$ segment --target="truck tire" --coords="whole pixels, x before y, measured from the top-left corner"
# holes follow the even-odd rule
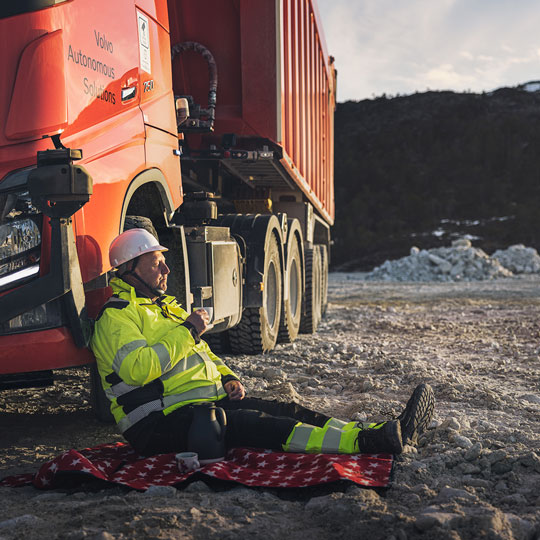
[[[302,313],[302,267],[300,257],[300,249],[298,240],[294,240],[287,255],[287,281],[284,280],[284,287],[288,287],[288,296],[287,300],[283,302],[278,340],[279,342],[286,343],[293,342],[297,337],[299,332]]]
[[[322,244],[318,246],[320,250],[321,260],[321,279],[322,283],[321,288],[321,316],[324,316],[326,314],[328,303],[328,275],[329,271],[328,264],[328,249],[326,245]]]
[[[275,346],[279,332],[282,300],[282,273],[278,241],[275,235],[270,234],[265,246],[265,254],[263,279],[264,287],[262,308],[245,308],[240,323],[228,331],[231,349],[233,353],[258,354],[272,350]]]
[[[90,402],[95,416],[98,421],[108,424],[114,423],[114,418],[111,412],[110,407],[111,402],[106,396],[103,389],[101,379],[97,367],[97,363],[94,362],[90,367],[89,371],[90,381]]]
[[[140,228],[144,229],[154,235],[159,242],[159,238],[157,232],[151,220],[151,219],[141,216],[128,215],[126,216],[123,229],[124,231],[135,228]]]
[[[228,331],[218,333],[210,334],[203,334],[202,338],[209,346],[212,351],[213,352],[218,355],[230,353],[231,351],[231,347],[230,345]]]
[[[322,286],[321,273],[321,262],[320,251],[316,246],[314,249],[305,249],[305,304],[304,313],[301,320],[300,329],[301,333],[311,334],[316,332],[318,326],[321,318],[321,292]]]

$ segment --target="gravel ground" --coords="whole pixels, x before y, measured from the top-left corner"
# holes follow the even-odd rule
[[[417,382],[430,382],[437,398],[435,419],[416,449],[409,447],[398,460],[392,487],[378,492],[346,483],[307,490],[283,491],[237,487],[223,491],[197,481],[181,491],[174,488],[139,492],[93,485],[62,491],[39,491],[33,488],[0,488],[0,539],[53,539],[208,538],[323,539],[331,538],[410,539],[540,539],[540,349],[539,336],[540,276],[525,276],[485,282],[451,283],[411,283],[365,282],[363,274],[331,274],[329,308],[316,336],[301,336],[293,345],[280,345],[270,355],[223,357],[241,375],[252,396],[289,398],[344,419],[381,419],[397,415]],[[121,440],[112,427],[96,423],[89,408],[85,370],[67,370],[58,374],[56,386],[40,390],[3,391],[0,396],[0,476],[36,471],[40,464],[66,450]]]

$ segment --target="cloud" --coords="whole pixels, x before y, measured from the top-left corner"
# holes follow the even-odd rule
[[[357,0],[319,0],[319,9],[322,15],[329,53],[335,56],[338,73],[338,100],[361,99],[383,94],[405,94],[430,89],[443,89],[483,91],[540,78],[540,38],[535,27],[540,19],[540,5],[534,0],[521,0],[515,3],[503,0]]]
[[[475,80],[475,77],[467,74],[459,73],[452,64],[445,64],[432,68],[420,77],[426,82],[428,87],[435,89],[447,89],[460,88],[462,89],[474,84]]]

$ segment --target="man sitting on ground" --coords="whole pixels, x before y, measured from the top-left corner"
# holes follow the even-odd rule
[[[159,244],[155,237],[145,229],[131,229],[118,236],[110,246],[110,262],[118,271],[110,283],[114,294],[105,305],[97,319],[91,343],[105,392],[111,402],[111,410],[120,431],[133,448],[144,455],[185,451],[188,445],[187,436],[195,407],[202,402],[215,402],[227,412],[226,444],[228,448],[244,446],[274,449],[278,451],[314,453],[401,453],[405,444],[414,444],[431,420],[434,407],[433,392],[428,384],[418,385],[398,419],[377,423],[345,422],[305,408],[294,402],[273,401],[246,397],[244,387],[237,376],[215,355],[201,338],[209,325],[208,313],[201,308],[190,314],[181,308],[174,297],[166,295],[168,268],[163,254],[167,249]]]

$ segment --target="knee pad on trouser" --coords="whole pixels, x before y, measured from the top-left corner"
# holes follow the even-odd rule
[[[291,452],[314,453],[331,453],[350,454],[362,452],[373,453],[383,452],[398,453],[402,452],[402,443],[398,422],[387,422],[363,424],[357,423],[353,426],[346,424],[343,428],[335,427],[331,419],[322,428],[300,423],[296,424],[282,448],[286,451]]]
[[[335,427],[328,422],[324,427],[316,427],[308,424],[298,423],[291,432],[283,448],[286,452],[313,453],[335,453],[350,454],[358,452],[357,438],[358,434],[358,429],[346,429]]]

